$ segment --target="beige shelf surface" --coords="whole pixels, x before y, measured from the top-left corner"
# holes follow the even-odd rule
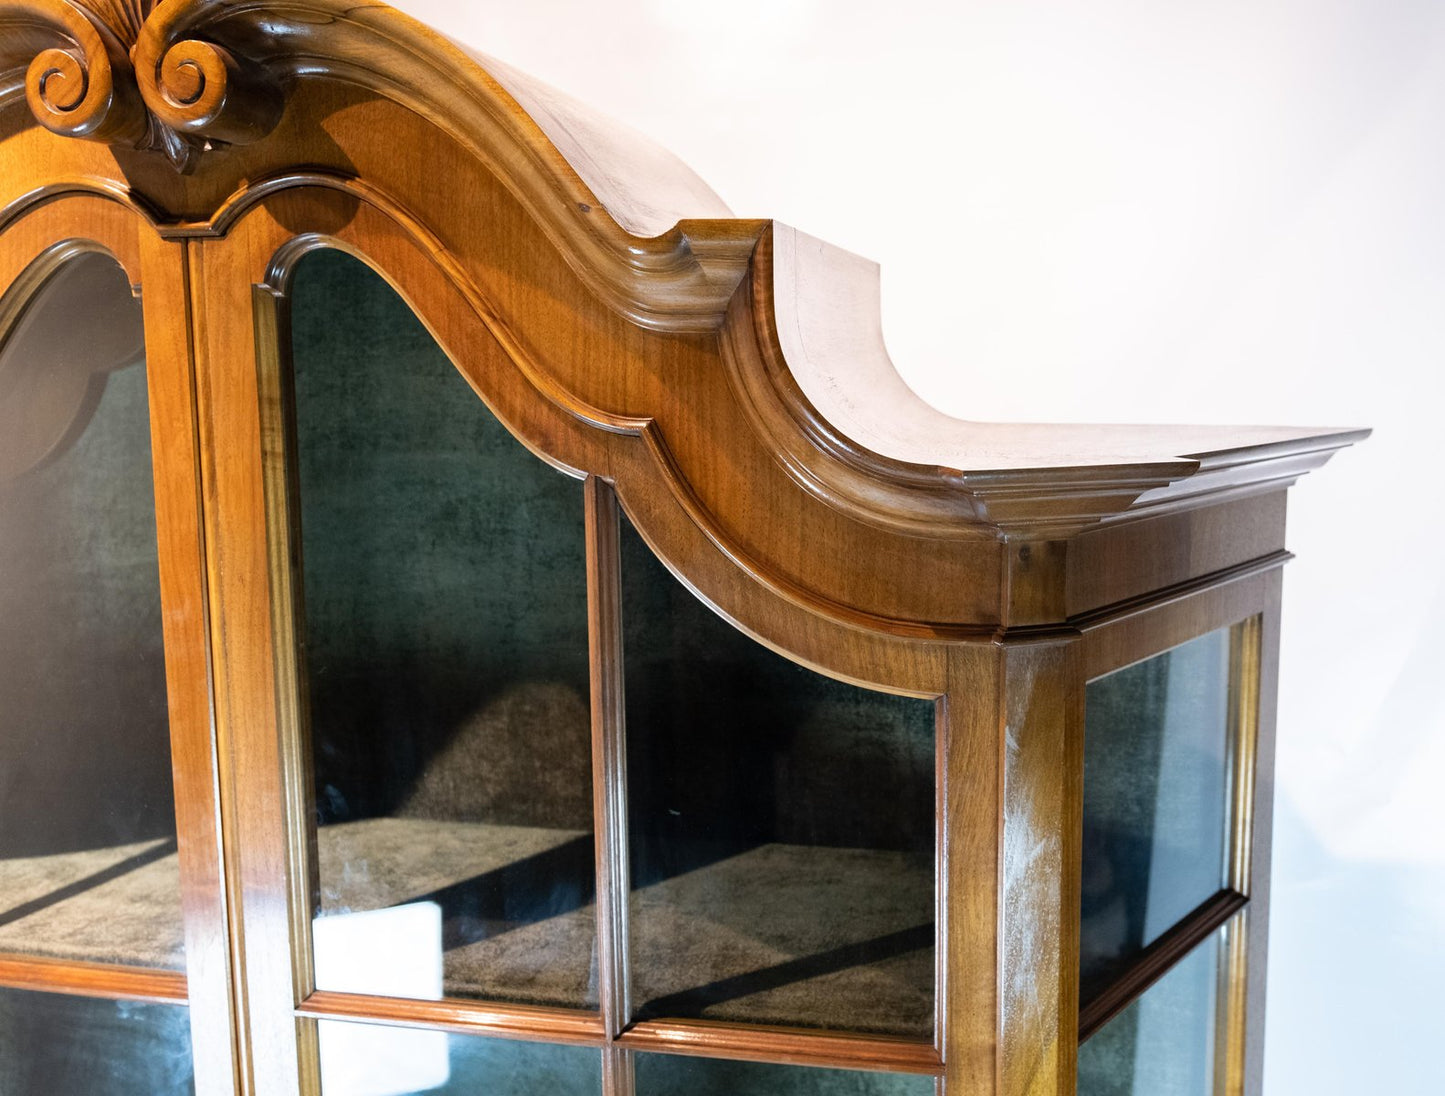
[[[766,844],[639,889],[631,899],[633,999],[642,1015],[683,1015],[738,1022],[821,1027],[927,1038],[933,1024],[933,870],[929,857],[876,850]],[[150,842],[0,862],[0,952],[179,969],[183,952],[177,859],[170,842]],[[524,865],[591,860],[592,836],[582,831],[406,819],[375,819],[320,828],[318,843],[328,913],[374,910],[416,901],[438,901],[445,917],[457,894]],[[448,995],[563,1007],[596,1007],[595,909],[589,887],[557,898],[555,914],[531,921],[468,922],[465,915],[444,920],[444,969]]]

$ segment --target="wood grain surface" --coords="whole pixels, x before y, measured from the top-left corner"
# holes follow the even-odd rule
[[[357,1019],[596,1047],[608,1096],[631,1096],[639,1050],[937,1075],[941,1096],[1068,1094],[1074,1092],[1085,681],[1221,626],[1260,620],[1238,669],[1258,717],[1240,771],[1234,889],[1248,904],[1232,923],[1221,1061],[1229,1092],[1260,1093],[1274,709],[1286,487],[1367,432],[1358,429],[1003,425],[953,420],[919,401],[886,358],[873,265],[774,222],[737,219],[676,159],[506,66],[475,56],[378,2],[286,0],[248,3],[0,2],[0,287],[10,287],[0,318],[26,306],[38,257],[69,246],[112,254],[143,294],[173,757],[188,975],[0,955],[0,985],[190,1004],[198,1093],[279,1096],[319,1091],[317,1021]],[[586,481],[599,1012],[317,992],[309,949],[316,857],[297,563],[295,455],[287,383],[290,279],[303,256],[325,246],[357,256],[400,292],[480,399],[532,453]],[[634,1015],[629,957],[625,707],[617,526],[623,514],[667,567],[720,617],[793,662],[851,684],[937,702],[936,1027],[931,1041]],[[1122,1006],[1150,980],[1115,993]]]

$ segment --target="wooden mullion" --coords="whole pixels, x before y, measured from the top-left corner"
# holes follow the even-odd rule
[[[640,1050],[696,1056],[738,1059],[777,1064],[817,1066],[851,1070],[863,1070],[936,1075],[942,1073],[943,1065],[938,1049],[930,1043],[902,1038],[756,1025],[744,1025],[702,1020],[647,1020],[632,1025],[618,1040],[621,1045]]]
[[[62,960],[11,954],[0,955],[0,987],[77,996],[185,1006],[190,1003],[188,980],[183,972],[93,962]]]
[[[237,1091],[243,1096],[289,1096],[318,1090],[311,1047],[315,1031],[295,1018],[298,958],[293,936],[291,783],[297,778],[283,733],[296,698],[285,677],[290,633],[277,634],[276,597],[286,597],[290,565],[277,565],[275,536],[284,532],[284,429],[278,389],[277,313],[256,290],[286,230],[252,219],[224,238],[192,241],[192,296],[196,304],[196,358],[205,490],[205,524],[215,672],[216,721],[224,760],[222,779],[228,881],[233,899],[234,994],[240,1050]]]
[[[631,1096],[635,1091],[635,1056],[630,1050],[613,1041],[603,1049],[602,1075],[603,1092],[611,1096]]]
[[[632,1096],[634,1088],[630,1051],[612,1044],[631,1019],[628,911],[630,886],[627,817],[625,698],[621,609],[620,525],[617,499],[610,485],[595,475],[586,480],[585,493],[594,809],[596,864],[599,1005],[608,1045],[604,1050],[603,1075],[606,1096]]]
[[[289,301],[270,285],[254,287],[253,296],[257,352],[257,383],[262,409],[262,476],[264,489],[277,700],[276,715],[281,754],[292,972],[294,1000],[305,1000],[315,989],[311,915],[319,906],[317,835],[308,686],[304,657],[304,599],[302,585],[302,548],[293,375],[291,362]],[[320,1090],[319,1037],[314,1023],[297,1027],[298,1067],[303,1091]]]
[[[204,507],[202,442],[197,377],[199,303],[194,278],[192,244],[166,241],[147,230],[140,233],[148,381],[173,778],[187,969],[187,985],[196,1091],[201,1096],[235,1092],[245,1049],[238,1038],[234,992],[235,901],[226,869],[223,787],[228,760],[220,744],[215,705],[211,602],[207,579],[207,542]]]
[[[313,1020],[359,1021],[451,1031],[459,1034],[576,1045],[600,1045],[607,1040],[600,1013],[576,1010],[475,1001],[450,998],[427,1000],[319,990],[313,992],[296,1008],[296,1016]]]
[[[642,1051],[754,1061],[765,1063],[934,1075],[942,1073],[942,1060],[936,1047],[926,1042],[901,1038],[698,1020],[662,1020],[637,1022],[616,1038],[610,1037],[600,1013],[554,1008],[455,999],[425,1000],[317,990],[297,1007],[297,1016],[313,1020],[361,1021],[388,1025],[445,1030],[465,1035],[598,1047],[602,1050],[604,1084],[633,1086],[633,1052]]]
[[[1079,1017],[1079,1042],[1085,1041],[1152,986],[1191,951],[1227,922],[1247,904],[1248,898],[1226,889],[1210,898],[1146,948],[1094,998],[1081,1007]]]

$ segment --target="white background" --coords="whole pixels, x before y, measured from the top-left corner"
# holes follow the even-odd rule
[[[1045,0],[862,3],[814,0],[525,0],[398,0],[404,10],[638,128],[682,156],[741,216],[769,216],[882,262],[886,334],[898,369],[923,397],[959,417],[1022,421],[1247,422],[1374,426],[1376,434],[1292,490],[1283,646],[1266,1096],[1436,1096],[1445,1091],[1445,643],[1445,493],[1437,460],[1445,338],[1445,4],[1435,0]]]

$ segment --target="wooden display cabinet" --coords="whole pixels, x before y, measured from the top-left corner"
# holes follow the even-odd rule
[[[325,0],[17,0],[0,11],[0,703],[0,1089],[8,1093],[531,1093],[1197,1096],[1259,1092],[1277,645],[1286,488],[1365,432],[1335,429],[992,425],[947,418],[908,391],[881,348],[873,266],[776,223],[737,219],[679,162],[504,66],[478,58],[382,5]]]

